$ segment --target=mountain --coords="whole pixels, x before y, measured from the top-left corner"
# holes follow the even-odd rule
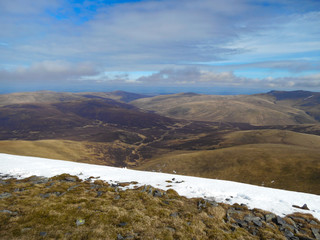
[[[96,164],[166,172],[176,171],[188,175],[223,179],[254,184],[319,194],[318,187],[320,183],[319,147],[320,124],[302,124],[288,125],[280,123],[278,113],[285,109],[295,111],[296,116],[283,112],[283,123],[294,122],[298,119],[315,119],[302,110],[292,107],[293,101],[284,99],[276,100],[275,92],[266,94],[245,96],[212,96],[189,93],[143,98],[128,103],[105,97],[110,93],[83,93],[79,94],[69,93],[38,92],[0,96],[7,104],[0,105],[0,152],[11,154],[44,157]],[[200,121],[172,118],[160,115],[156,111],[140,110],[135,103],[144,101],[157,104],[162,101],[163,106],[191,104],[196,103],[193,111],[205,114],[212,114],[202,107],[208,100],[226,102],[231,106],[235,99],[243,105],[248,102],[247,106],[269,105],[270,114],[263,119],[273,121],[278,125],[252,125],[246,122]],[[139,97],[134,94],[118,92],[112,94],[130,98]],[[295,101],[295,105],[303,100],[304,95]],[[227,112],[227,107],[220,110]],[[216,105],[208,105],[210,109]],[[242,118],[249,118],[247,114]]]
[[[142,98],[146,98],[150,96],[146,95],[138,94],[123,91],[105,92],[92,92],[76,93],[64,92],[42,91],[35,92],[28,92],[5,94],[0,94],[0,106],[15,104],[38,103],[42,103],[65,102],[78,100],[99,99],[111,99],[122,102],[128,102]]]
[[[201,121],[222,122],[236,122],[247,123],[255,125],[281,125],[310,124],[319,123],[320,93],[304,92],[297,92],[272,92],[265,94],[248,95],[226,96],[205,95],[193,94],[177,94],[156,96],[151,98],[143,98],[134,101],[130,103],[142,109],[153,111],[162,115],[179,119],[184,119]]]

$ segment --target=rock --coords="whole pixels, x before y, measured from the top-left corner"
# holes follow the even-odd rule
[[[51,188],[55,183],[56,182],[52,182],[47,186],[45,187],[47,188]]]
[[[301,207],[297,205],[292,205],[292,207],[306,210],[310,210],[307,205],[308,204],[305,204]]]
[[[96,197],[98,197],[102,196],[103,192],[102,191],[98,191]]]
[[[0,185],[7,185],[8,183],[4,181],[0,180]]]
[[[74,177],[68,176],[70,177],[65,177],[65,181],[74,182],[78,181],[77,180],[76,177]]]
[[[255,222],[260,222],[261,220],[261,218],[259,217],[254,216],[246,215],[244,218],[245,221],[249,223],[250,222],[257,221]]]
[[[25,188],[18,188],[14,189],[14,192],[21,192],[25,191]]]
[[[0,210],[0,212],[5,213],[7,213],[11,215],[12,216],[17,216],[18,214],[18,212],[13,212],[9,210],[5,209],[4,210]]]
[[[24,228],[20,231],[23,233],[24,233],[32,229],[33,228],[26,227],[28,228]]]
[[[246,228],[248,226],[247,222],[244,221],[239,219],[235,219],[235,220],[239,227],[244,228]]]
[[[76,225],[79,226],[85,224],[85,220],[83,219],[77,219],[76,221]]]
[[[59,197],[60,197],[66,194],[66,192],[60,193],[62,192],[56,192],[52,193],[54,194]]]
[[[169,230],[172,232],[175,232],[177,230],[174,228],[169,226],[165,228]]]
[[[0,199],[8,198],[12,196],[12,194],[7,192],[0,194]]]
[[[47,194],[40,194],[40,197],[43,198],[49,198],[50,197],[50,193],[45,193]]]
[[[299,238],[297,239],[302,240],[314,240],[308,237],[303,236],[299,236]]]
[[[286,222],[279,216],[275,216],[277,217],[273,219],[273,222],[277,224],[277,225],[281,225],[282,226],[286,225]]]
[[[30,179],[30,181],[34,184],[41,184],[46,183],[50,180],[48,178],[41,176],[32,176]]]
[[[179,215],[179,213],[177,212],[173,212],[175,213],[171,213],[170,216],[173,217],[178,217]]]
[[[127,222],[120,222],[118,225],[118,227],[123,227],[127,225]]]
[[[117,235],[117,240],[121,240],[126,239],[120,234]]]
[[[45,237],[47,234],[48,233],[43,231],[39,233],[40,236]]]
[[[199,202],[198,200],[197,206],[200,211],[202,208],[206,208],[206,206],[207,202],[204,200],[200,200]]]
[[[260,227],[262,227],[262,222],[259,220],[254,219],[252,222],[257,226]]]
[[[153,196],[156,197],[162,197],[162,193],[158,190],[156,190],[153,192]]]
[[[81,185],[74,185],[70,187],[66,190],[69,191],[70,191],[80,186]]]
[[[320,238],[319,229],[313,228],[311,228],[311,230],[316,239],[316,240],[320,240]]]
[[[284,234],[287,239],[292,239],[290,238],[294,237],[294,235],[290,230],[286,229],[284,230]]]
[[[313,220],[312,219],[309,223],[313,225],[318,225],[316,224],[318,223]]]
[[[3,209],[5,210],[0,210],[0,212],[5,213],[7,213],[13,216],[17,216],[18,214],[18,212],[13,212],[9,210]]]
[[[119,200],[121,198],[120,195],[116,195],[114,198],[115,200]]]
[[[220,205],[214,200],[205,199],[207,200],[205,201],[211,205],[211,206],[216,207]]]
[[[272,214],[266,214],[265,217],[266,222],[269,222],[274,221],[272,220],[276,218],[276,215],[271,213]]]

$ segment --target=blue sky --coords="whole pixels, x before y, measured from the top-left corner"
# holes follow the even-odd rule
[[[120,1],[114,0],[104,1],[76,0],[72,1],[62,0],[0,0],[0,92],[43,90],[72,91],[106,91],[117,90],[136,91],[148,93],[190,91],[227,94],[263,92],[274,89],[285,90],[305,90],[320,91],[320,0],[224,0],[152,0]]]

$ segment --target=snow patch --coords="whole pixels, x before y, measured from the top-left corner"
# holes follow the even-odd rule
[[[196,197],[201,197],[210,199],[214,199],[219,202],[245,204],[250,208],[258,208],[272,212],[278,215],[283,216],[295,212],[310,213],[320,220],[320,196],[317,195],[276,189],[234,182],[221,180],[193,177],[174,174],[159,173],[134,170],[105,166],[80,163],[42,158],[11,155],[0,153],[0,173],[13,175],[20,178],[24,178],[34,175],[49,177],[64,173],[68,173],[72,175],[77,175],[80,179],[85,179],[93,176],[109,182],[128,182],[135,181],[140,183],[136,185],[152,185],[164,190],[171,188],[175,190],[181,195],[191,198]],[[303,204],[307,204],[310,210],[303,210],[292,207],[292,205],[302,206]],[[176,179],[169,185],[173,185],[168,188],[168,180]]]

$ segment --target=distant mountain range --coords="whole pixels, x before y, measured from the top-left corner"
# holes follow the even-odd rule
[[[265,94],[227,96],[207,95],[184,93],[169,95],[163,95],[150,98],[141,98],[130,103],[142,109],[150,110],[165,116],[182,119],[217,122],[238,122],[247,123],[255,125],[277,125],[300,124],[306,124],[319,123],[320,119],[320,93],[303,91],[284,92],[278,91],[272,91]]]
[[[6,94],[0,95],[0,152],[12,154],[35,156],[114,166],[127,167],[145,170],[169,172],[175,171],[181,174],[223,179],[286,189],[320,194],[319,188],[320,180],[320,93],[302,91],[286,92],[274,91],[264,94],[229,96],[202,95],[193,93],[184,93],[168,95],[150,96],[119,91],[107,93],[92,92],[82,93],[62,93],[42,91],[38,92]]]

